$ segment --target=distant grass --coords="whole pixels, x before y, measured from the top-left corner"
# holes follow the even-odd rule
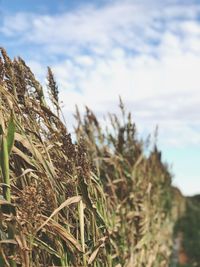
[[[183,232],[183,248],[189,259],[189,265],[187,266],[193,266],[200,267],[200,196],[198,195],[196,196],[187,198],[186,207],[186,211],[183,217],[180,218],[177,222],[175,226],[175,235],[179,232]]]
[[[145,152],[149,140],[143,141],[138,137],[136,127],[129,113],[128,114],[120,100],[121,117],[108,113],[109,123],[104,131],[91,109],[86,108],[85,114],[81,115],[77,109],[75,116],[77,124],[75,128],[76,138],[74,144],[61,118],[62,114],[59,104],[59,91],[52,72],[49,67],[47,77],[48,82],[47,89],[49,93],[51,104],[45,99],[43,89],[29,68],[21,58],[11,60],[4,49],[1,49],[0,66],[0,123],[1,127],[0,138],[1,147],[0,200],[0,266],[24,266],[28,267],[51,266],[82,266],[109,267],[113,266],[160,267],[168,266],[171,251],[173,226],[177,219],[184,212],[184,199],[178,190],[174,189],[171,184],[171,175],[167,165],[162,162],[161,153],[156,146],[149,152],[149,157]]]

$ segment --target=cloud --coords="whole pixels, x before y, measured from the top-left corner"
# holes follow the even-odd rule
[[[18,36],[22,41],[37,45],[44,45],[47,49],[47,51],[55,54],[58,53],[66,53],[67,48],[71,52],[77,53],[77,51],[84,50],[99,54],[103,54],[114,45],[118,45],[126,47],[131,46],[133,39],[136,46],[140,47],[140,38],[137,36],[140,31],[140,24],[147,23],[149,18],[144,15],[141,16],[143,13],[140,6],[126,3],[124,5],[118,4],[111,5],[97,9],[90,6],[82,8],[74,12],[75,13],[66,12],[62,14],[52,16],[48,15],[40,15],[21,13],[5,17],[1,32],[9,37]],[[134,23],[135,31],[130,30]]]
[[[55,15],[28,13],[18,13],[15,15],[11,14],[10,16],[6,15],[3,20],[3,24],[0,31],[7,36],[16,36],[26,43],[45,46],[47,52],[56,53],[76,52],[81,50],[100,54],[104,54],[114,46],[118,46],[138,52],[145,52],[152,51],[151,47],[145,42],[159,43],[162,34],[173,22],[177,23],[177,19],[183,18],[188,19],[194,18],[199,13],[199,6],[195,5],[190,5],[189,10],[187,5],[169,5],[167,0],[164,5],[161,1],[129,1],[125,0],[123,1],[111,1],[98,8],[94,5],[85,5],[72,11],[68,11]]]
[[[60,94],[66,114],[73,111],[75,103],[82,107],[85,103],[100,114],[115,108],[117,99],[120,94],[129,107],[135,115],[135,119],[142,131],[154,128],[156,124],[160,125],[163,142],[172,145],[199,144],[199,139],[195,129],[199,127],[200,99],[199,87],[200,81],[199,75],[200,59],[200,25],[198,18],[200,11],[200,5],[186,1],[150,1],[139,1],[126,0],[122,1],[111,1],[98,7],[94,5],[85,5],[72,10],[53,15],[46,14],[20,13],[5,16],[0,30],[4,37],[11,40],[18,38],[21,45],[31,45],[31,56],[28,63],[39,78],[44,80],[45,70],[45,65],[51,65],[56,76],[61,90]],[[176,134],[181,136],[175,143]]]

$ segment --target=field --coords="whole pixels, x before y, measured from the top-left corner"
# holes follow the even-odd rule
[[[51,69],[47,71],[48,88],[43,88],[24,61],[20,58],[11,60],[4,49],[1,49],[0,68],[0,164],[1,173],[0,180],[0,266],[23,266],[27,267],[52,266],[73,266],[118,267],[122,266],[131,267],[165,267],[169,266],[173,243],[173,229],[178,219],[183,215],[186,208],[186,201],[178,189],[172,187],[172,177],[167,165],[162,162],[162,155],[156,145],[151,143],[151,139],[143,140],[138,136],[136,126],[120,99],[121,117],[111,114],[107,115],[108,126],[103,129],[94,113],[86,106],[85,114],[80,114],[78,107],[75,114],[76,122],[75,132],[76,136],[72,139],[63,121],[62,112],[59,103],[59,91]],[[48,90],[51,103],[44,97],[44,90]]]

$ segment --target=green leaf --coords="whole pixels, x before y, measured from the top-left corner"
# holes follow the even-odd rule
[[[5,262],[2,256],[0,254],[0,266],[5,266]]]
[[[40,239],[35,237],[33,245],[34,244],[35,246],[39,246],[42,250],[43,249],[49,253],[54,255],[59,258],[61,258],[61,257],[57,251],[48,244],[43,241]]]
[[[10,187],[9,170],[9,160],[7,140],[5,136],[2,136],[2,140],[0,154],[1,162],[0,162],[3,179],[3,182],[8,186],[4,187],[3,188],[3,195],[6,200],[10,202]]]
[[[8,125],[7,140],[8,155],[10,155],[10,153],[11,153],[14,142],[15,126],[14,120],[13,118],[13,114],[12,114]]]

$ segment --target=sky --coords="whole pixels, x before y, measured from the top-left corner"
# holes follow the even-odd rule
[[[60,96],[66,120],[72,124],[72,116],[76,103],[82,111],[84,105],[88,105],[100,117],[107,112],[117,112],[119,95],[122,97],[127,109],[131,111],[140,135],[144,136],[153,132],[158,124],[158,144],[163,153],[163,158],[171,167],[174,175],[173,182],[186,195],[200,194],[200,0],[73,0],[0,0],[0,46],[3,46],[11,57],[20,56],[26,61],[42,84],[45,84],[47,66],[51,67],[54,73],[60,89]]]

